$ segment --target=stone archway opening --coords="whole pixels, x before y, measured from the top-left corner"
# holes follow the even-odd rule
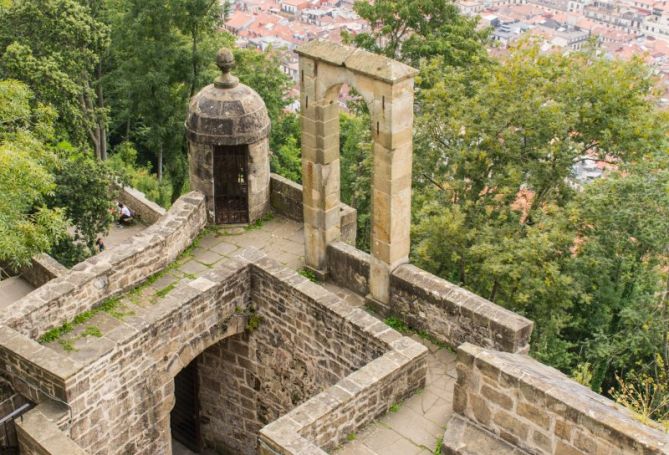
[[[170,414],[170,426],[172,438],[173,455],[187,455],[191,453],[201,453],[203,446],[200,424],[200,408],[198,362],[196,357],[191,363],[184,367],[174,378],[174,406]]]
[[[327,245],[341,238],[340,214],[340,196],[339,107],[336,98],[343,83],[349,84],[357,90],[369,105],[372,140],[373,166],[371,192],[371,253],[369,285],[371,301],[384,307],[389,301],[390,274],[394,268],[408,261],[410,243],[412,138],[413,116],[413,78],[418,71],[394,60],[361,50],[322,41],[313,41],[298,48],[300,71],[300,89],[302,144],[303,198],[306,265],[321,276],[326,275],[326,259]]]

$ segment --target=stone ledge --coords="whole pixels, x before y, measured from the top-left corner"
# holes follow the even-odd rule
[[[118,200],[129,207],[135,212],[139,214],[142,222],[149,224],[153,224],[168,212],[164,208],[147,198],[144,193],[132,187],[126,186],[119,186],[120,192]]]
[[[395,60],[360,49],[350,47],[326,41],[313,40],[298,47],[295,51],[298,55],[327,63],[336,66],[344,67],[356,73],[392,84],[411,78],[418,74],[418,70]]]
[[[65,432],[61,431],[53,419],[48,418],[42,411],[42,405],[24,414],[21,419],[15,420],[20,449],[21,453],[27,455],[47,455],[56,454],[79,455],[86,455],[85,451],[71,439],[68,436]]]
[[[529,350],[529,340],[533,326],[533,322],[517,314],[503,308],[477,295],[410,264],[406,264],[396,268],[391,275],[391,297],[390,310],[393,314],[401,316],[409,325],[421,330],[425,330],[454,348],[464,342],[470,342],[504,351],[524,353]]]
[[[458,380],[454,397],[454,408],[458,413],[476,421],[500,437],[507,438],[506,429],[521,426],[531,430],[533,434],[549,432],[541,441],[517,437],[517,444],[540,453],[552,453],[551,446],[559,453],[561,448],[579,453],[573,446],[580,447],[587,453],[586,447],[596,447],[599,453],[620,454],[624,453],[669,454],[669,434],[638,422],[629,410],[577,383],[562,373],[527,356],[490,350],[467,343],[458,347]],[[479,392],[489,400],[483,410],[478,401]],[[490,416],[495,413],[495,418],[491,423]]]
[[[446,425],[447,429],[443,438],[443,443],[441,453],[443,455],[481,455],[485,454],[506,455],[530,455],[526,452],[500,439],[495,435],[465,418],[454,413]]]

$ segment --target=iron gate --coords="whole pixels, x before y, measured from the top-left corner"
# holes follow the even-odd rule
[[[14,421],[27,411],[32,407],[32,403],[26,403],[4,416],[0,416],[0,455],[19,455],[19,446]]]
[[[215,220],[216,224],[227,224],[248,223],[249,219],[248,210],[248,145],[230,146],[219,146],[214,147],[213,165],[214,171],[214,182]]]
[[[175,405],[171,412],[171,429],[173,438],[191,450],[199,453],[202,447],[200,431],[199,414],[198,387],[197,360],[194,360],[179,373],[174,380],[175,392]]]

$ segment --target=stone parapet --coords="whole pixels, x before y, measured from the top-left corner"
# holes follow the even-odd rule
[[[138,214],[142,222],[148,224],[156,223],[159,219],[167,213],[165,209],[156,203],[150,200],[140,191],[134,188],[126,186],[120,187],[120,189],[118,200],[130,208],[134,212]]]
[[[314,397],[274,422],[260,430],[260,455],[315,454],[324,455],[346,440],[348,435],[357,431],[388,411],[392,405],[406,398],[415,391],[424,386],[427,351],[425,347],[409,338],[401,337],[390,343],[391,350]]]
[[[369,291],[370,255],[348,244],[341,242],[333,242],[328,245],[327,254],[328,279],[343,287],[351,290],[362,296],[368,295]]]
[[[87,452],[78,445],[59,427],[57,419],[58,415],[54,415],[52,411],[53,406],[45,404],[37,407],[23,415],[22,418],[16,421],[16,427],[20,450],[20,453],[24,455],[53,455],[57,454],[78,455],[87,455]],[[66,413],[59,417],[68,417]]]
[[[631,454],[656,455],[669,454],[669,434],[640,423],[629,410],[577,383],[558,371],[526,356],[490,350],[467,343],[458,348],[457,373],[458,377],[454,392],[454,415],[447,426],[444,455],[472,455],[486,437],[490,447],[498,441],[497,447],[504,447],[503,441],[520,450],[495,450],[495,453],[569,454],[580,455],[588,454],[615,455]]]
[[[168,265],[189,245],[207,223],[203,194],[192,192],[179,198],[168,212],[156,223],[113,249],[107,250],[78,264],[67,273],[52,280],[6,308],[0,312],[0,325],[5,325],[35,339],[48,330],[61,325],[75,316],[94,307],[108,298],[128,290]]]
[[[272,208],[274,211],[288,218],[302,223],[304,219],[303,204],[303,186],[277,174],[272,173],[270,183],[270,200]],[[342,203],[340,213],[341,240],[351,245],[355,245],[357,230],[357,213],[356,209],[347,205]]]
[[[515,313],[505,309],[477,295],[412,265],[408,264],[396,268],[391,275],[391,301],[388,309],[390,313],[403,319],[407,324],[416,329],[425,331],[455,348],[464,342],[508,352],[525,353],[529,351],[529,341],[533,326],[533,322]]]

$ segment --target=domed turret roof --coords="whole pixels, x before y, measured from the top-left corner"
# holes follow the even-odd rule
[[[239,83],[238,79],[230,74],[230,70],[234,65],[233,53],[228,49],[223,48],[218,52],[216,62],[223,73],[213,83],[205,87],[191,99],[188,115],[185,124],[189,140],[198,143],[218,145],[230,145],[251,144],[268,137],[270,129],[270,122],[265,104],[261,97],[251,88],[243,84]]]

